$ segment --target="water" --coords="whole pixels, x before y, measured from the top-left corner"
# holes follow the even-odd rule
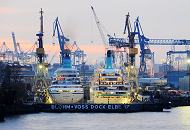
[[[10,117],[6,118],[6,122],[0,123],[0,130],[190,130],[190,107],[177,107],[179,108],[174,108],[166,112],[152,112],[130,113],[76,113],[46,113],[30,114]]]

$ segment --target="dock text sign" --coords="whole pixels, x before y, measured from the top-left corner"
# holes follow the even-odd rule
[[[90,111],[95,110],[115,110],[128,109],[129,105],[119,104],[52,104],[51,106],[51,110],[61,110],[59,111],[64,110],[92,110]]]

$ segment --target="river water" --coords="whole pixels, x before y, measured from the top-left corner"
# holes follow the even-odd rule
[[[5,122],[0,123],[0,130],[190,130],[190,107],[179,107],[177,108],[173,108],[164,112],[151,112],[129,113],[46,113],[30,114],[8,117],[7,117]]]

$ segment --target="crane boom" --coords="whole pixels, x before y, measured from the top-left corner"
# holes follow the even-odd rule
[[[78,45],[77,44],[75,40],[71,47],[73,58],[73,65],[75,66],[85,63],[84,59],[86,56],[86,55],[83,50],[82,51]]]
[[[95,10],[94,9],[92,5],[91,7],[94,17],[95,21],[97,26],[102,40],[104,44],[106,49],[108,49],[108,44],[106,38],[102,29],[100,21],[96,14]],[[109,35],[108,34],[108,36],[109,36]]]
[[[55,32],[57,31],[58,39],[60,47],[61,53],[60,51],[61,55],[61,66],[64,67],[64,62],[63,62],[65,58],[66,61],[64,54],[67,53],[71,52],[70,51],[66,51],[65,53],[65,46],[64,48],[66,42],[70,40],[69,39],[65,37],[59,22],[58,17],[57,17],[53,24],[53,36],[55,36]]]
[[[16,40],[14,32],[12,32],[12,37],[14,46],[14,50],[17,55],[18,53],[18,52]]]
[[[14,57],[15,55],[18,62],[18,60],[19,53],[18,52],[16,40],[14,32],[12,32],[12,36],[14,47]]]
[[[139,17],[137,17],[136,21],[134,23],[134,32],[131,33],[135,36],[136,35],[137,35],[137,39],[134,39],[134,45],[140,45],[140,50],[141,48],[140,55],[140,60],[139,75],[146,76],[147,72],[146,63],[146,59],[148,59],[148,58],[153,60],[153,54],[149,48],[149,45],[190,45],[190,40],[182,39],[150,39],[145,37],[140,23],[139,21]],[[131,38],[129,36],[129,26],[127,22],[128,20],[128,15],[127,15],[125,23],[124,33],[125,33],[127,28],[128,30],[128,37],[127,39],[123,38],[117,38],[109,37],[109,44],[110,46],[114,46],[118,48],[124,47],[128,47],[131,48]]]
[[[57,29],[58,40],[60,45],[61,52],[62,50],[64,53],[64,45],[68,40],[69,42],[69,39],[65,37],[59,22],[58,18],[58,16],[54,22],[53,27],[53,35],[54,37]]]
[[[186,50],[188,51],[169,51],[168,50],[167,55],[176,54],[186,54],[190,55],[190,50]]]
[[[145,45],[190,45],[190,40],[182,39],[146,39],[146,41]],[[129,47],[129,39],[123,38],[118,38],[110,37],[109,40],[109,45],[111,46],[115,46],[119,48],[124,47]],[[134,43],[138,45],[140,44],[138,39],[133,40],[136,42]]]

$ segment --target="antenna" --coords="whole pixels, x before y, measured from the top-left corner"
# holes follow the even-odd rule
[[[43,13],[44,13],[41,7],[40,14],[41,14],[40,19],[41,24],[40,27],[40,31],[43,35]]]

